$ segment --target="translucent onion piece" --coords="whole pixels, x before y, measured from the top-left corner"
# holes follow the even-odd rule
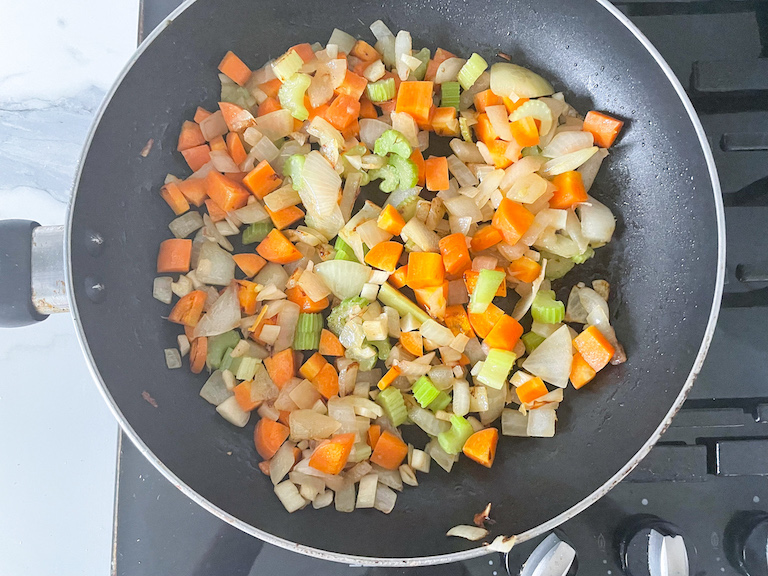
[[[508,114],[504,105],[492,105],[486,107],[486,113],[493,128],[499,138],[508,142],[513,140],[513,138],[508,118]],[[544,126],[542,123],[542,130]]]
[[[517,410],[503,409],[501,416],[502,435],[524,437],[528,436],[527,430],[528,422],[528,416],[523,414]]]
[[[416,218],[413,218],[406,223],[401,232],[401,236],[406,240],[409,240],[415,243],[421,250],[429,252],[439,252],[439,237],[432,231],[427,228],[424,223]]]
[[[292,346],[296,328],[300,312],[300,307],[296,304],[286,300],[279,302],[280,310],[277,316],[277,324],[280,328],[280,332],[276,340],[273,345],[274,352],[278,352],[286,349]],[[270,309],[274,309],[277,303],[269,303]]]
[[[308,270],[304,270],[299,278],[297,284],[306,294],[312,301],[317,302],[321,300],[330,294],[330,291],[327,287],[322,279],[316,274]]]
[[[402,58],[403,55],[411,56],[412,44],[412,40],[411,35],[408,31],[400,30],[395,39],[395,59],[396,71],[401,81],[406,81],[411,71]]]
[[[232,396],[227,399],[216,407],[216,411],[225,419],[232,424],[242,428],[248,423],[251,413],[243,411],[236,399]]]
[[[367,266],[355,262],[340,260],[331,260],[316,265],[314,270],[323,280],[332,293],[342,300],[349,297],[357,296],[370,277],[371,269]]]
[[[554,93],[554,89],[549,82],[537,74],[525,68],[509,63],[497,63],[490,68],[490,86],[492,91],[499,96],[535,98],[542,96],[547,96]]]
[[[446,536],[463,538],[472,541],[477,541],[481,540],[487,536],[489,532],[487,529],[471,525],[458,525],[451,528],[446,534]]]
[[[542,149],[542,155],[549,158],[555,158],[594,146],[594,138],[592,134],[588,132],[578,131],[569,131],[556,134],[549,144]]]
[[[530,354],[523,364],[524,369],[553,385],[563,388],[567,386],[571,368],[572,356],[572,348],[571,337],[568,327],[564,325],[547,338]]]
[[[408,410],[408,415],[411,421],[431,436],[435,436],[450,429],[450,423],[437,419],[432,412],[413,403]]]
[[[318,413],[308,409],[293,410],[289,415],[290,431],[290,437],[292,441],[327,438],[336,433],[340,429],[340,424],[332,418]]]
[[[513,122],[527,117],[531,117],[539,120],[541,125],[539,130],[541,134],[548,134],[553,125],[554,121],[550,108],[542,102],[535,100],[529,100],[513,111],[510,115],[509,120]]]
[[[307,96],[309,97],[311,108],[317,108],[328,102],[332,97],[334,93],[334,89],[331,72],[327,64],[320,64],[307,90]]]
[[[457,138],[455,138],[450,141],[450,147],[458,159],[465,163],[479,163],[484,161],[478,150],[476,145],[472,142],[466,142]]]
[[[288,474],[295,463],[295,458],[293,450],[296,443],[288,441],[283,443],[281,447],[277,451],[270,462],[270,478],[274,486],[279,484]]]
[[[408,142],[413,148],[419,148],[418,131],[419,133],[418,127],[414,119],[409,114],[402,112],[392,112],[391,116],[392,122],[392,128],[403,134]]]
[[[255,201],[242,208],[238,209],[233,212],[236,217],[244,224],[250,224],[263,221],[268,219],[269,215],[259,201]]]
[[[528,412],[527,435],[531,437],[553,437],[555,433],[556,414],[554,409],[547,406],[542,407]]]
[[[378,42],[388,37],[394,37],[392,32],[382,20],[377,20],[371,24],[369,28],[375,37]]]
[[[210,155],[211,161],[215,169],[220,172],[227,173],[235,173],[240,171],[239,167],[234,162],[229,154],[224,150],[211,150]]]
[[[545,176],[554,176],[568,171],[575,170],[592,157],[598,150],[595,146],[584,149],[549,160],[540,168],[540,173]]]
[[[341,184],[341,178],[321,154],[315,150],[307,154],[302,174],[302,184],[299,191],[301,199],[309,214],[320,219],[329,216],[338,207],[338,203]]]
[[[173,293],[171,288],[172,282],[172,277],[163,276],[165,277],[156,277],[153,282],[153,297],[166,304],[171,304]]]
[[[462,379],[463,380],[455,380],[453,387],[453,413],[459,416],[464,416],[470,411],[470,400],[471,402],[469,385],[467,381]]]
[[[606,243],[610,241],[616,226],[615,218],[609,208],[588,195],[588,202],[578,205],[577,209],[581,222],[582,233],[590,242],[601,243]]]
[[[443,84],[441,83],[456,81],[459,72],[466,62],[465,59],[453,57],[447,59],[439,65],[435,75],[435,84]]]
[[[218,110],[202,120],[199,125],[204,138],[209,141],[216,137],[225,135],[228,131],[226,123],[220,110]]]
[[[293,118],[288,110],[281,109],[261,116],[255,119],[255,127],[267,138],[272,141],[281,139],[289,135],[294,129]]]
[[[517,179],[507,192],[506,197],[514,201],[526,204],[531,204],[535,202],[547,192],[548,182],[537,174],[531,173]]]
[[[577,171],[581,173],[584,187],[586,191],[590,190],[593,184],[597,174],[603,161],[609,154],[607,149],[600,148],[592,157],[579,167]]]
[[[180,216],[169,223],[169,228],[176,238],[185,238],[203,226],[203,219],[199,212],[191,211]]]
[[[280,501],[288,512],[291,513],[301,509],[308,503],[300,494],[295,485],[290,480],[286,480],[274,487],[274,491]]]
[[[369,249],[382,242],[388,241],[393,235],[378,227],[376,219],[371,219],[361,224],[356,228],[356,232],[359,234],[362,241]]]
[[[335,89],[339,87],[343,83],[347,69],[346,59],[342,58],[337,58],[330,61],[326,64],[327,68],[330,73],[331,86]]]
[[[228,285],[234,277],[235,264],[230,253],[222,249],[214,242],[207,241],[201,246],[198,264],[195,270],[198,280],[206,284],[222,286]]]
[[[397,493],[388,487],[380,483],[379,482],[377,489],[376,496],[374,504],[374,508],[384,513],[389,514],[394,508],[397,497]]]
[[[384,132],[392,127],[391,125],[376,119],[366,119],[368,118],[359,120],[360,128],[360,138],[362,143],[370,150],[374,149],[375,142]]]
[[[456,155],[452,155],[447,158],[449,170],[458,182],[460,186],[464,187],[469,186],[476,186],[478,183],[478,179]],[[482,158],[477,150],[477,148],[473,143],[471,145],[478,157]],[[474,158],[474,154],[469,154],[464,157],[470,156]]]
[[[458,197],[444,200],[445,206],[450,214],[459,217],[468,217],[474,223],[480,222],[482,219],[482,215],[480,210],[474,200],[465,196],[458,196]]]
[[[589,243],[588,239],[583,235],[580,221],[575,212],[569,209],[567,213],[565,230],[568,235],[576,244],[578,248],[578,253],[581,254],[587,250]]]

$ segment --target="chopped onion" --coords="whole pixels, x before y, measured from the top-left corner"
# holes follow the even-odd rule
[[[312,151],[307,155],[302,172],[302,183],[299,194],[308,214],[315,215],[319,218],[327,217],[338,207],[338,203],[341,184],[341,178],[318,151]]]
[[[554,409],[545,405],[543,407],[528,411],[527,435],[531,437],[553,437],[555,433],[556,414]]]
[[[179,350],[181,355],[181,357],[185,357],[190,350],[191,346],[189,340],[185,334],[181,334],[177,336],[177,342],[179,346]]]
[[[340,260],[331,260],[316,265],[314,270],[323,280],[326,285],[334,295],[341,299],[357,296],[370,277],[371,269],[367,266],[355,262]]]
[[[349,34],[335,27],[327,44],[332,44],[338,46],[338,50],[347,53],[351,52],[356,42],[355,38]]]
[[[374,508],[388,515],[394,508],[397,497],[397,493],[379,482],[377,489],[376,496],[374,504]]]
[[[273,263],[267,263],[255,277],[254,280],[257,283],[265,286],[269,285],[273,285],[277,288],[283,290],[286,286],[288,276],[284,269],[280,265]]]
[[[498,187],[503,191],[508,191],[517,180],[527,175],[532,174],[540,169],[546,160],[542,157],[538,156],[525,156],[506,169],[504,177]]]
[[[571,368],[572,356],[572,347],[571,338],[568,327],[564,325],[543,341],[528,357],[523,364],[524,369],[553,385],[563,388],[567,386]]]
[[[375,82],[382,78],[386,72],[386,68],[384,64],[381,60],[377,60],[372,63],[365,68],[363,75],[369,82]]]
[[[221,112],[222,111],[218,110],[201,121],[199,124],[202,134],[206,141],[210,141],[217,137],[227,134],[228,128]]]
[[[453,138],[450,142],[451,149],[459,160],[464,163],[476,163],[483,162],[483,158],[479,152],[476,145],[472,142],[466,142],[457,138]],[[465,185],[460,182],[461,186]]]
[[[403,55],[411,56],[412,46],[412,42],[411,33],[400,29],[395,39],[395,61],[396,71],[401,81],[406,81],[411,71],[407,65],[403,60]]]
[[[437,419],[432,411],[422,408],[415,403],[408,408],[408,415],[411,421],[428,434],[432,436],[436,436],[440,433],[450,429],[450,423]]]
[[[226,238],[219,230],[208,214],[203,215],[204,226],[203,231],[205,235],[219,244],[223,248],[231,252],[235,249]]]
[[[359,225],[356,230],[364,244],[370,249],[380,243],[385,242],[391,239],[393,235],[378,227],[376,219],[371,219]]]
[[[398,469],[402,483],[406,484],[410,486],[418,486],[418,481],[415,474],[414,469],[410,465],[406,464],[402,464]]]
[[[495,389],[491,387],[484,387],[487,401],[487,409],[480,412],[481,423],[484,425],[488,425],[496,420],[501,414],[504,408],[508,391],[508,387],[505,381],[500,389]]]
[[[481,179],[480,185],[477,187],[478,191],[474,199],[478,207],[482,208],[489,200],[494,190],[498,188],[500,183],[504,176],[504,171],[500,169],[496,169],[484,175]]]
[[[328,416],[320,414],[310,409],[302,409],[292,411],[289,416],[290,428],[290,437],[292,441],[328,438],[339,430],[340,424],[332,418]]]
[[[295,458],[294,454],[295,442],[287,441],[282,444],[270,461],[270,478],[274,486],[280,483],[290,471],[293,467],[295,463]]]
[[[538,174],[532,173],[517,179],[505,196],[511,200],[525,204],[531,204],[535,202],[547,192],[548,182]]]
[[[473,85],[467,90],[462,91],[460,98],[460,103],[459,107],[464,115],[466,109],[472,106],[475,95],[485,90],[490,88],[490,75],[488,71],[484,71],[477,79]]]
[[[445,206],[450,214],[457,217],[465,217],[470,219],[474,223],[480,222],[482,219],[482,215],[480,210],[474,200],[466,196],[457,196],[457,197],[445,200],[444,202]]]
[[[425,339],[431,340],[433,342],[438,346],[448,346],[453,339],[453,335],[452,331],[434,320],[430,319],[423,323],[419,329],[419,331]]]
[[[308,270],[304,270],[299,278],[297,284],[306,294],[309,299],[315,302],[318,302],[330,294],[330,291],[320,277],[316,274]]]
[[[250,417],[250,413],[242,410],[234,396],[231,396],[216,407],[216,411],[226,420],[232,424],[239,427],[245,427]]]
[[[512,112],[508,119],[513,122],[527,117],[531,117],[540,121],[540,133],[545,135],[549,133],[554,123],[554,119],[550,108],[542,102],[535,100],[529,100]]]
[[[240,172],[240,168],[235,163],[227,151],[223,150],[210,150],[210,159],[215,169],[220,172],[227,173],[233,173]]]
[[[166,304],[170,304],[172,301],[173,294],[171,286],[173,281],[172,277],[163,276],[165,277],[156,277],[153,282],[153,297],[158,300]]]
[[[418,127],[414,119],[410,114],[403,112],[391,112],[392,128],[403,134],[410,145],[415,148],[419,147],[418,133],[419,133]]]
[[[589,242],[582,232],[581,222],[574,211],[568,209],[567,214],[565,231],[568,235],[575,243],[578,249],[578,253],[581,254],[585,252],[589,246]]]
[[[471,400],[469,384],[466,380],[460,379],[454,380],[453,389],[453,413],[459,416],[465,416],[470,410],[470,406]]]
[[[542,155],[549,158],[555,158],[594,146],[594,137],[590,132],[576,131],[569,131],[556,134],[549,144],[542,149]]]
[[[202,227],[204,222],[200,213],[195,211],[191,211],[182,215],[170,222],[169,228],[176,238],[185,238]]]
[[[299,305],[286,300],[281,300],[279,303],[269,304],[271,310],[276,308],[279,310],[277,314],[277,324],[280,328],[280,333],[273,345],[273,352],[279,352],[292,346],[300,311]]]
[[[272,162],[280,155],[280,151],[269,138],[265,136],[258,140],[253,146],[248,156],[255,158],[258,162],[265,161]]]
[[[196,338],[202,336],[213,336],[218,335],[233,329],[240,325],[240,306],[237,294],[237,285],[232,283],[216,301],[207,312],[200,320],[194,329],[193,336]]]
[[[525,315],[532,304],[535,297],[539,290],[541,285],[545,278],[547,260],[542,258],[541,269],[539,275],[525,292],[521,295],[521,299],[517,302],[513,311],[512,316],[519,321]]]
[[[312,501],[312,505],[314,509],[320,509],[329,506],[333,501],[334,493],[330,490],[325,490],[317,495]]]
[[[579,167],[577,171],[581,173],[582,177],[582,181],[586,191],[588,192],[591,188],[594,182],[596,176],[604,159],[608,156],[608,149],[600,148],[592,157]]]
[[[402,491],[403,487],[402,479],[398,470],[390,470],[382,467],[376,464],[373,464],[373,470],[378,476],[378,482],[397,491]]]
[[[355,508],[372,508],[375,502],[378,483],[378,475],[374,473],[363,476],[360,480]]]
[[[452,155],[447,158],[448,167],[451,173],[457,180],[459,185],[463,187],[472,186],[476,186],[478,183],[478,179],[457,156]],[[475,151],[477,151],[476,145],[471,144]],[[476,153],[479,157],[479,152]]]
[[[260,202],[254,201],[239,209],[235,210],[232,212],[239,220],[245,224],[250,224],[267,220],[270,217]]]
[[[595,146],[587,148],[549,160],[540,168],[540,173],[545,176],[554,176],[569,171],[575,170],[588,160],[599,150]]]
[[[289,513],[302,509],[308,502],[300,495],[298,490],[294,484],[288,480],[286,480],[274,487],[274,491],[280,501]]]
[[[496,537],[488,547],[489,550],[499,552],[505,554],[509,553],[512,549],[516,543],[517,538],[515,535],[509,536],[500,536],[502,535]]]
[[[514,245],[510,245],[505,242],[501,242],[495,246],[498,251],[504,258],[510,262],[518,259],[523,256],[528,249],[529,246],[520,241]]]
[[[554,94],[554,89],[550,83],[539,75],[523,67],[509,63],[497,63],[490,67],[490,82],[491,90],[499,96],[511,97],[514,101],[522,97],[529,98],[534,98]]]
[[[503,409],[501,416],[501,421],[502,435],[524,437],[528,436],[528,416],[523,414],[517,410]]]
[[[164,350],[166,365],[168,369],[175,369],[180,368],[182,364],[181,360],[181,356],[179,350],[175,348],[169,348]]]
[[[466,60],[461,58],[454,57],[447,59],[440,64],[436,72],[434,80],[435,84],[442,84],[448,82],[456,81],[459,72],[466,62]]]
[[[479,541],[486,537],[490,533],[487,529],[476,526],[468,525],[458,525],[451,528],[446,534],[446,536],[463,538],[472,541]]]
[[[439,252],[439,238],[436,233],[428,229],[423,222],[415,218],[411,218],[401,230],[401,237],[405,240],[414,242],[422,251],[429,252]]]
[[[284,109],[280,109],[256,118],[254,126],[267,138],[271,141],[278,140],[287,136],[294,130],[293,118],[288,110]]]
[[[370,150],[374,149],[375,142],[386,130],[391,128],[391,125],[381,121],[382,120],[365,118],[359,120],[360,128],[360,138],[362,143]]]
[[[447,472],[451,471],[452,467],[456,460],[454,456],[445,452],[439,444],[436,438],[433,438],[427,445],[425,448],[425,452],[442,468]]]
[[[535,244],[543,233],[550,228],[556,230],[565,228],[566,222],[566,214],[564,210],[548,209],[544,209],[536,214],[533,221],[528,229],[522,237],[521,242],[529,246]]]
[[[307,94],[312,108],[317,108],[328,102],[334,96],[334,87],[332,83],[331,71],[326,64],[320,64],[315,74],[312,78],[311,82],[307,90]]]
[[[588,195],[588,202],[578,205],[577,209],[581,222],[582,234],[591,242],[602,243],[606,243],[610,241],[616,226],[615,218],[609,208],[596,200],[592,197]]]
[[[513,136],[511,130],[507,112],[505,107],[502,103],[501,105],[492,105],[486,107],[486,113],[496,135],[501,139],[508,142],[513,140]]]

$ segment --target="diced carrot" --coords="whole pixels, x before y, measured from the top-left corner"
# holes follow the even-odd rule
[[[539,275],[541,271],[541,265],[533,260],[525,256],[523,256],[510,263],[508,270],[510,274],[522,282],[527,283],[533,282]]]
[[[246,316],[250,316],[256,313],[258,302],[257,298],[259,290],[259,285],[253,282],[245,280],[237,280],[238,286],[238,297],[240,306],[242,311]]]
[[[391,241],[386,241],[373,246],[365,256],[365,263],[375,268],[386,271],[390,273],[394,272],[396,268],[404,247],[402,243]]]
[[[426,182],[426,172],[425,161],[421,152],[419,149],[415,148],[410,156],[410,160],[416,164],[418,170],[417,185],[424,186]]]
[[[282,389],[295,375],[296,371],[296,367],[294,351],[290,348],[286,349],[274,354],[270,357],[264,359],[264,365],[271,379],[278,388]]]
[[[560,173],[553,178],[553,183],[556,188],[554,195],[549,202],[549,207],[557,209],[568,209],[576,204],[586,202],[588,198],[583,182],[581,173],[577,171],[573,170]]]
[[[504,315],[503,311],[492,303],[488,307],[484,313],[469,313],[468,316],[473,329],[480,338],[485,338],[495,325]]]
[[[211,112],[199,106],[198,106],[195,113],[194,118],[193,117],[194,122],[199,123],[206,118],[211,115]]]
[[[579,352],[574,352],[571,366],[570,379],[575,389],[578,389],[582,387],[592,380],[596,375],[596,371],[590,366]]]
[[[325,356],[343,357],[345,353],[345,349],[338,339],[338,337],[330,331],[326,329],[322,329],[318,352]]]
[[[205,202],[206,208],[211,219],[214,223],[221,221],[225,219],[228,214],[222,210],[215,201],[209,198]]]
[[[445,311],[447,302],[448,288],[448,282],[444,281],[441,285],[422,288],[413,288],[416,301],[429,315],[438,320],[442,321],[445,315]]]
[[[488,468],[492,467],[494,460],[499,437],[497,428],[487,428],[474,433],[468,438],[463,447],[462,451],[467,457]]]
[[[279,422],[287,426],[291,425],[290,424],[290,411],[286,411],[280,410],[279,413],[278,422]]]
[[[408,260],[408,266],[406,280],[406,284],[411,288],[424,288],[434,286],[439,286],[443,284],[445,271],[444,269],[442,256],[440,254],[428,252],[410,252]]]
[[[431,127],[437,135],[446,137],[453,136],[458,136],[460,132],[456,109],[452,107],[436,107],[435,111],[431,119]]]
[[[449,58],[456,57],[453,54],[441,48],[438,48],[433,57],[428,64],[425,75],[425,80],[429,81],[433,81],[440,64]]]
[[[282,181],[267,160],[263,160],[252,170],[247,174],[243,180],[243,184],[259,199],[263,199],[266,195],[280,187]]]
[[[361,107],[360,110],[360,118],[375,119],[379,116],[373,104],[367,97],[368,96],[363,96],[360,100]]]
[[[524,103],[529,101],[529,98],[525,97],[519,98],[515,101],[507,97],[502,97],[502,101],[507,109],[508,114],[510,114],[516,110],[524,104]]]
[[[269,460],[263,460],[258,463],[258,467],[261,472],[266,476],[270,476],[271,461]]]
[[[316,108],[312,108],[309,104],[309,100],[307,96],[305,99],[305,106],[309,112],[308,120],[313,120],[316,116],[320,116],[321,118],[325,118],[325,114],[330,104],[326,103]]]
[[[226,141],[228,153],[234,162],[239,166],[247,159],[247,154],[239,135],[234,132],[230,132],[227,136]]]
[[[260,456],[265,459],[269,459],[273,457],[277,451],[287,439],[290,431],[288,427],[280,423],[262,417],[256,424],[254,432],[254,441],[255,447]]]
[[[269,96],[259,106],[257,110],[257,117],[263,116],[267,114],[281,109],[281,106],[277,98]]]
[[[261,243],[256,248],[257,252],[268,261],[279,264],[287,264],[301,259],[303,255],[279,230],[273,229]]]
[[[517,396],[522,403],[530,403],[543,396],[548,393],[548,389],[540,377],[534,377],[516,388]]]
[[[214,170],[208,173],[205,179],[206,183],[208,196],[223,210],[227,212],[244,207],[247,203],[249,196],[248,190],[240,184],[230,179],[224,175]]]
[[[181,151],[205,144],[206,141],[202,133],[199,125],[195,122],[185,121],[182,125],[178,139],[177,150]]]
[[[519,145],[523,147],[536,146],[539,142],[539,135],[538,130],[532,117],[525,117],[510,123],[510,129],[514,138]]]
[[[396,366],[393,365],[388,371],[377,383],[377,387],[381,390],[388,388],[397,377],[401,374],[401,370]]]
[[[333,101],[325,112],[325,119],[333,126],[339,130],[343,130],[345,128],[358,118],[360,111],[360,105],[359,101],[345,94],[339,94]]]
[[[367,62],[373,61],[381,58],[381,56],[375,48],[363,40],[357,40],[355,44],[350,52],[350,56],[353,56]]]
[[[407,455],[408,451],[407,445],[398,436],[387,430],[382,432],[370,457],[371,462],[389,470],[396,470],[400,465]]]
[[[347,69],[343,83],[334,90],[338,94],[345,94],[359,101],[365,91],[368,81],[363,77],[348,70]]]
[[[347,433],[334,436],[332,439],[321,442],[310,457],[309,466],[327,474],[335,475],[340,473],[346,464],[354,444],[355,440],[355,433]]]
[[[615,352],[614,348],[603,335],[596,326],[590,326],[585,329],[573,340],[573,345],[590,367],[597,372],[606,366],[613,356]]]
[[[197,374],[201,372],[205,366],[207,355],[207,337],[200,336],[191,341],[190,354],[189,352],[190,360],[190,368],[191,372]]]
[[[237,254],[232,256],[237,266],[242,270],[246,277],[250,278],[254,276],[262,269],[266,262],[259,254],[246,253],[244,254]]]
[[[463,334],[470,338],[474,337],[475,335],[465,308],[461,305],[446,306],[444,323],[446,327],[450,329],[454,335]]]
[[[431,157],[425,161],[425,177],[427,190],[432,191],[439,191],[448,190],[449,186],[449,177],[448,166],[446,157]]]
[[[490,225],[484,227],[477,230],[471,241],[471,247],[474,252],[479,252],[487,249],[497,244],[503,240],[503,237],[500,231]]]
[[[251,393],[252,381],[244,381],[234,387],[233,391],[235,399],[242,410],[248,412],[252,411],[260,406],[262,402],[261,400],[252,400]],[[271,422],[269,419],[265,421]]]
[[[365,70],[376,60],[362,60],[353,56],[348,59],[348,69],[353,73],[359,76],[364,76]]]
[[[195,172],[201,168],[210,161],[210,148],[206,143],[201,145],[183,150],[181,152],[185,160],[192,171]]]
[[[271,211],[268,206],[264,206],[273,223],[278,230],[282,230],[304,218],[305,214],[298,206],[290,206],[277,211]]]
[[[406,81],[401,83],[397,95],[395,111],[408,113],[419,124],[429,124],[430,116],[430,109],[433,104],[433,82],[429,81]]]
[[[310,44],[308,43],[302,43],[291,47],[289,50],[294,50],[302,59],[305,63],[309,62],[315,58],[315,55]]]
[[[505,198],[503,198],[492,219],[492,226],[499,230],[508,244],[513,245],[517,243],[533,222],[534,215],[521,204]]]
[[[301,287],[294,285],[294,286],[285,290],[288,300],[298,305],[303,313],[317,313],[326,309],[330,304],[327,297],[323,298],[319,301],[314,301],[309,298]]]
[[[258,86],[268,97],[277,98],[279,89],[283,83],[279,79],[274,78]]]
[[[332,364],[326,362],[317,375],[311,382],[322,396],[327,399],[338,394],[339,390],[338,374]]]
[[[251,113],[240,106],[227,102],[219,102],[218,104],[227,127],[229,131],[233,131],[238,132],[255,125],[255,119]]]
[[[244,86],[250,78],[252,73],[249,67],[243,63],[241,59],[232,52],[228,50],[218,67],[219,71],[220,71],[240,86]]]
[[[306,379],[311,381],[317,377],[324,365],[328,364],[327,360],[318,352],[313,354],[299,369],[300,374]]]
[[[396,209],[391,204],[387,204],[380,213],[377,219],[377,226],[381,229],[393,235],[399,235],[405,223],[404,219]]]
[[[445,272],[450,275],[459,275],[472,265],[466,243],[466,237],[460,233],[455,233],[442,238],[439,242],[439,247],[443,260]]]
[[[504,314],[494,326],[485,338],[485,343],[491,348],[502,349],[512,351],[519,340],[523,332],[523,328],[517,320],[510,316]]]
[[[194,333],[194,327],[184,326],[184,333],[190,343],[191,343],[195,340]]]
[[[192,244],[192,239],[179,239],[174,238],[163,241],[160,245],[157,261],[157,273],[179,272],[184,273],[189,271],[190,267]]]
[[[419,357],[423,355],[423,337],[421,333],[417,331],[411,332],[401,332],[399,341],[403,348],[414,356]]]
[[[188,178],[187,180],[176,182],[179,190],[190,203],[198,207],[202,206],[208,197],[205,179],[201,178]]]
[[[500,105],[504,102],[502,99],[489,89],[487,89],[476,94],[475,93],[474,100],[475,108],[478,113],[484,113],[487,106]]]
[[[506,153],[511,146],[518,147],[517,143],[509,143],[499,139],[486,142],[484,142],[492,159],[494,167],[498,169],[504,169],[511,165],[514,161]],[[517,156],[514,160],[519,159],[520,155],[519,151],[517,151]]]
[[[341,130],[341,134],[345,141],[353,138],[357,138],[360,130],[359,121],[356,117],[351,123]]]
[[[168,318],[169,321],[179,324],[192,327],[196,326],[202,314],[207,296],[206,292],[199,290],[195,290],[184,296],[178,301],[172,310]]]
[[[467,288],[467,292],[470,296],[474,292],[479,276],[479,272],[472,270],[465,270],[463,274],[463,279]],[[506,283],[502,282],[494,296],[506,297],[507,292]],[[504,272],[503,268],[498,267],[494,270]]]
[[[176,215],[182,214],[188,211],[190,207],[188,202],[176,183],[172,182],[169,182],[161,188],[161,196],[163,199],[171,208]]]
[[[403,265],[398,268],[390,276],[388,282],[394,287],[399,289],[405,286],[407,281],[407,265]]]
[[[220,135],[216,136],[210,140],[209,145],[211,150],[226,151],[227,147],[226,143],[223,137]]]
[[[624,123],[620,120],[597,111],[591,111],[586,114],[583,125],[582,130],[592,133],[594,137],[595,144],[604,148],[609,148],[614,142]]]
[[[367,433],[368,443],[371,448],[374,449],[379,438],[381,433],[381,429],[380,425],[371,425],[368,429]]]
[[[474,125],[474,129],[477,139],[487,144],[489,142],[496,140],[498,136],[493,127],[486,113],[480,113],[477,118],[477,124]]]

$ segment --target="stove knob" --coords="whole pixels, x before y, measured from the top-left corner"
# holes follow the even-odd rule
[[[578,566],[575,549],[552,533],[537,546],[525,562],[518,576],[575,576]],[[508,564],[507,569],[510,574],[518,574],[510,569]],[[506,560],[509,561],[509,555]]]
[[[689,576],[690,572],[688,551],[684,540],[677,527],[655,516],[647,515],[640,515],[632,518],[620,535],[619,544],[619,553],[622,570],[628,576]]]
[[[745,576],[768,576],[768,513],[761,511],[738,512],[731,520],[726,527],[724,535],[724,547],[727,560]]]

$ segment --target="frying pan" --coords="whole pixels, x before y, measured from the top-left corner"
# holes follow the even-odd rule
[[[724,219],[716,172],[703,131],[682,88],[656,50],[623,15],[604,0],[472,0],[416,0],[380,3],[225,0],[199,0],[182,5],[144,42],[106,98],[85,147],[65,234],[66,282],[69,302],[85,356],[104,396],[124,430],[151,462],[192,500],[247,533],[291,550],[341,562],[387,565],[420,565],[462,560],[486,552],[480,544],[443,536],[449,527],[465,523],[492,501],[493,534],[517,534],[520,541],[542,534],[586,508],[622,479],[647,453],[678,411],[700,368],[713,333],[722,290],[724,258]],[[493,62],[499,50],[546,76],[578,110],[600,109],[626,119],[624,131],[597,179],[593,194],[611,207],[619,220],[614,241],[556,287],[561,298],[575,281],[607,278],[611,284],[612,322],[629,358],[625,364],[606,368],[593,383],[577,393],[570,389],[558,413],[558,431],[553,439],[502,438],[493,469],[487,470],[463,458],[449,475],[438,469],[420,477],[420,487],[403,491],[391,515],[367,509],[348,514],[308,508],[288,516],[273,493],[270,481],[259,472],[251,434],[255,417],[245,431],[227,424],[197,393],[205,377],[166,368],[162,349],[174,345],[178,328],[162,319],[168,308],[152,298],[151,288],[158,245],[168,237],[169,212],[157,193],[166,173],[188,173],[175,147],[179,126],[200,105],[214,109],[220,91],[215,69],[222,54],[231,49],[255,67],[299,42],[326,42],[334,26],[371,40],[367,25],[381,17],[393,30],[410,29],[416,46],[443,47],[462,56],[477,51]],[[2,225],[2,323],[12,325],[41,319],[47,303],[40,282],[34,295],[30,289],[30,222]],[[145,158],[139,152],[151,137],[155,144]]]

